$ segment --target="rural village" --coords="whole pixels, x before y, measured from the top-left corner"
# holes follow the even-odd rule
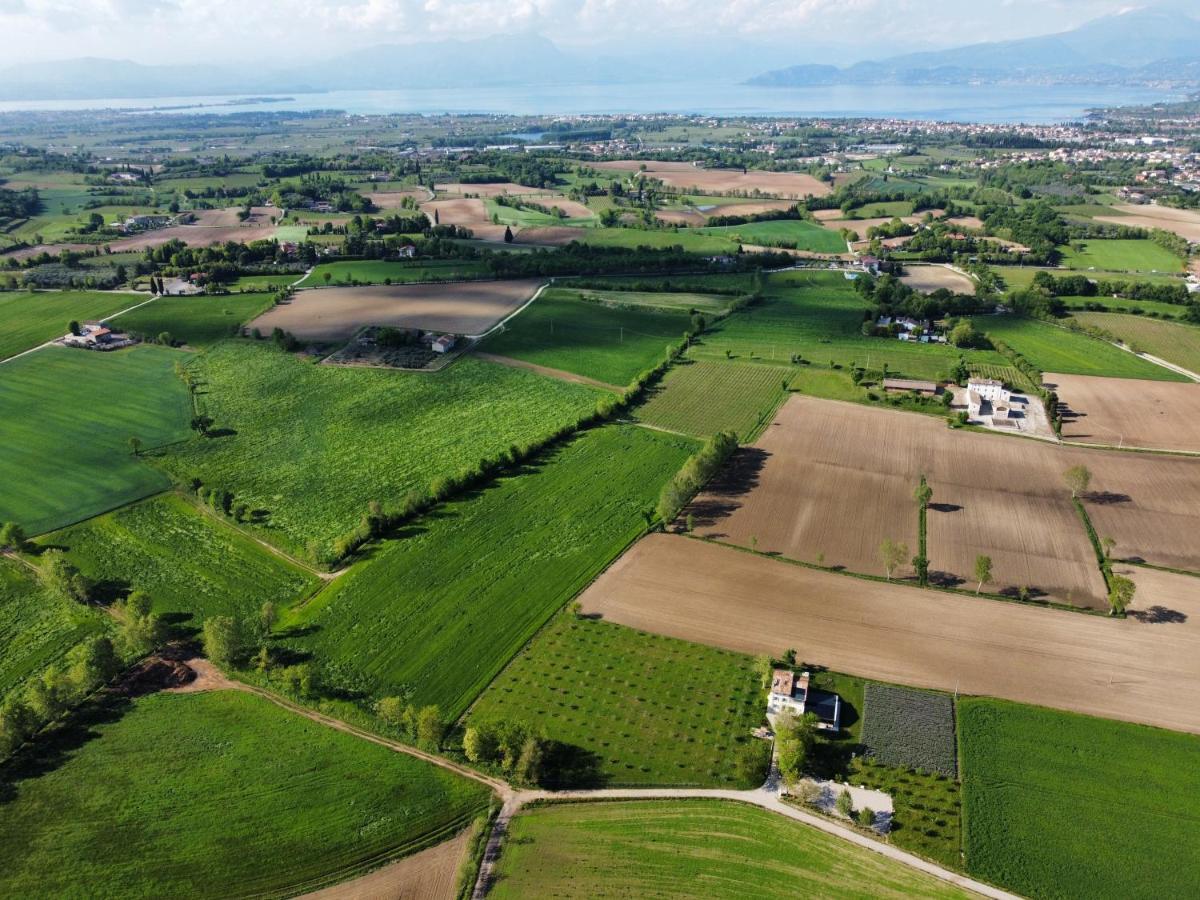
[[[1192,102],[1150,111],[1102,110],[1073,125],[1033,127],[858,119],[667,116],[380,115],[123,111],[0,113],[0,548],[0,896],[498,897],[701,896],[787,896],[1189,897],[1200,887],[1200,195],[1200,112]]]

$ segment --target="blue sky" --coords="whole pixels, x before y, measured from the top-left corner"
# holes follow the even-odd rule
[[[0,0],[0,32],[5,38],[5,55],[11,63],[87,56],[130,58],[145,62],[239,61],[243,64],[288,65],[305,56],[330,56],[363,45],[486,36],[500,32],[537,32],[566,47],[629,42],[649,48],[659,40],[679,45],[694,40],[794,45],[796,61],[846,61],[916,50],[1034,35],[1069,29],[1093,18],[1131,8],[1127,0]]]

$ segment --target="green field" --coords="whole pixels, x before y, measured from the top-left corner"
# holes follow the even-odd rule
[[[972,873],[1031,897],[1126,898],[1194,897],[1200,895],[1200,820],[1193,805],[1200,794],[1200,737],[988,699],[963,698],[958,704],[962,772],[964,777],[963,809],[967,866]]]
[[[41,671],[64,655],[68,650],[87,636],[103,629],[106,623],[103,616],[96,610],[59,598],[41,590],[32,572],[13,560],[0,558],[0,648],[0,699],[32,674]]]
[[[112,596],[131,590],[147,591],[158,612],[176,614],[176,620],[194,618],[194,624],[211,615],[256,616],[267,601],[281,609],[317,586],[317,578],[271,553],[229,525],[203,513],[187,499],[172,493],[131,505],[47,536],[40,542],[65,549],[71,562]]]
[[[321,287],[330,284],[357,282],[361,283],[380,284],[389,279],[394,283],[467,280],[488,277],[491,271],[481,262],[473,260],[440,260],[418,261],[355,260],[323,263],[315,267],[313,271],[299,286],[303,288]],[[324,279],[327,273],[330,277],[329,283]]]
[[[541,806],[523,811],[512,819],[491,894],[495,899],[536,897],[705,897],[711,900],[782,897],[865,898],[966,897],[960,890],[884,857],[768,811],[740,803],[715,800],[676,800],[593,803]]]
[[[409,490],[427,487],[433,478],[448,476],[517,444],[533,441],[593,410],[598,391],[467,358],[435,375],[317,365],[261,344],[239,341],[223,343],[197,358],[192,368],[203,383],[201,401],[218,429],[231,429],[235,434],[195,439],[156,459],[183,481],[197,476],[210,486],[234,492],[236,500],[266,511],[263,534],[303,553],[311,540],[325,547],[360,521],[371,501],[394,504]]]
[[[473,708],[468,722],[509,721],[526,723],[553,740],[570,746],[584,762],[578,775],[564,784],[752,786],[735,782],[735,756],[764,718],[765,696],[750,657],[566,614],[559,617],[494,681]]]
[[[1045,271],[1054,277],[1065,277],[1081,273],[1065,269],[1010,266],[998,266],[993,266],[993,271],[1002,278],[1008,290],[1021,290],[1029,287],[1038,271]],[[1099,271],[1089,271],[1085,273],[1089,279],[1118,281],[1126,283],[1145,282],[1160,284],[1172,283],[1177,284],[1181,283],[1181,278],[1177,275]],[[1107,302],[1112,298],[1092,298],[1102,302]]]
[[[1072,316],[1082,324],[1102,328],[1129,345],[1192,371],[1200,373],[1200,328],[1191,325],[1167,322],[1131,315],[1104,313],[1080,312]]]
[[[1027,359],[1041,371],[1068,374],[1090,375],[1170,381],[1181,381],[1185,378],[1103,341],[1037,320],[1013,315],[976,317],[972,320],[976,329],[994,339],[1002,341]]]
[[[138,303],[147,298],[125,293],[88,292],[78,291],[41,291],[37,292],[0,292],[0,320],[5,324],[0,339],[0,359],[9,357],[66,334],[69,321],[76,320],[80,322],[96,320]]]
[[[171,483],[163,473],[131,455],[128,438],[137,435],[146,449],[187,438],[191,408],[186,389],[172,371],[176,361],[186,356],[180,352],[152,345],[106,353],[51,347],[7,363],[0,371],[0,420],[5,422],[4,442],[0,442],[0,521],[18,520],[32,535],[67,525],[165,489]]]
[[[775,365],[787,364],[793,355],[799,355],[814,367],[828,367],[831,361],[847,369],[853,364],[879,370],[886,362],[891,375],[934,380],[947,372],[961,354],[969,361],[1004,364],[1004,358],[992,351],[963,351],[943,345],[913,344],[890,339],[862,336],[861,328],[865,306],[860,296],[840,272],[791,271],[770,275],[763,300],[716,323],[688,353],[692,358],[726,360],[726,353],[736,361]]]
[[[731,429],[744,440],[773,413],[784,395],[783,382],[791,380],[798,370],[781,366],[757,366],[728,361],[694,361],[685,359],[676,364],[651,392],[649,397],[635,412],[637,420],[657,427],[699,436],[706,436]]]
[[[244,294],[179,296],[164,296],[115,320],[118,327],[153,339],[163,332],[169,333],[173,341],[182,342],[194,347],[206,346],[238,332],[241,325],[257,316],[272,306],[272,297],[267,294]]]
[[[1069,268],[1079,270],[1108,270],[1171,273],[1184,271],[1184,263],[1179,257],[1149,239],[1097,239],[1082,242],[1083,251],[1076,251],[1072,245],[1061,248],[1063,264]]]
[[[733,298],[722,294],[679,291],[662,292],[584,288],[572,288],[570,280],[562,279],[555,291],[561,290],[604,305],[636,307],[654,310],[670,310],[688,313],[696,311],[709,318],[715,313],[722,311],[728,306]]]
[[[870,203],[851,209],[847,218],[858,219],[894,217],[905,217],[913,214],[913,203],[906,201],[892,201],[886,202]]]
[[[285,622],[311,630],[291,643],[332,670],[334,685],[353,695],[411,694],[417,704],[438,703],[445,718],[457,718],[538,628],[646,527],[641,513],[652,506],[660,488],[695,448],[694,443],[631,426],[612,426],[586,432],[550,458],[467,499],[445,505],[399,540],[387,542]]]
[[[1060,298],[1068,310],[1088,311],[1087,304],[1097,304],[1103,308],[1098,312],[1128,312],[1135,309],[1140,310],[1139,315],[1157,316],[1169,320],[1180,318],[1186,313],[1187,306],[1163,302],[1138,300],[1107,296],[1097,297],[1075,296],[1064,296]]]
[[[272,293],[295,283],[304,277],[304,273],[290,272],[280,272],[280,273],[261,275],[243,275],[222,285],[232,292],[267,292]],[[305,286],[309,282],[305,281],[300,286]]]
[[[580,298],[595,296],[592,292],[549,287],[518,316],[508,322],[502,331],[487,340],[481,347],[485,351],[571,372],[618,386],[627,385],[641,372],[662,360],[666,346],[677,344],[691,324],[687,311],[658,309],[643,305],[636,308],[621,308]],[[620,293],[607,294],[620,302]],[[668,301],[674,295],[661,295]]]
[[[846,253],[846,242],[839,233],[806,220],[773,220],[740,225],[707,227],[696,229],[700,233],[724,237],[739,243],[777,247],[787,247],[821,253]]]
[[[668,248],[678,246],[689,252],[712,254],[724,254],[737,252],[738,243],[720,235],[703,234],[691,229],[663,229],[647,230],[631,228],[580,228],[579,242],[591,245],[600,246]]]
[[[83,712],[65,731],[48,738],[44,756],[11,765],[12,788],[0,820],[0,894],[10,897],[65,896],[182,897],[291,896],[446,839],[465,826],[487,806],[487,789],[423,762],[307,720],[251,694],[221,691],[201,694],[156,694]]]

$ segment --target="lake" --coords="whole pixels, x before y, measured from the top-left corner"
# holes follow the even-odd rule
[[[1088,108],[1185,99],[1182,94],[1139,88],[1067,85],[840,86],[793,88],[767,88],[721,82],[680,82],[637,84],[556,84],[371,91],[336,91],[296,94],[265,102],[237,102],[245,96],[215,96],[0,102],[0,113],[27,110],[156,109],[189,114],[203,108],[215,114],[262,111],[302,111],[332,109],[357,114],[415,113],[419,114],[464,113],[535,115],[690,113],[721,116],[878,117],[964,122],[1045,124],[1079,119]]]

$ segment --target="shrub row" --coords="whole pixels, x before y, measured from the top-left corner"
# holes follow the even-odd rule
[[[737,434],[727,431],[716,434],[709,438],[699,451],[688,459],[682,468],[662,490],[656,509],[658,517],[664,525],[672,522],[683,508],[695,495],[719,470],[738,447]]]

